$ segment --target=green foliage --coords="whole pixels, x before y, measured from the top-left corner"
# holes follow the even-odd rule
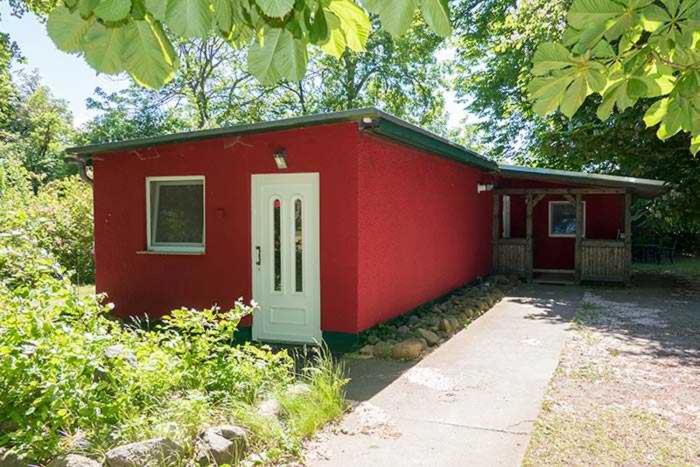
[[[681,133],[665,141],[657,139],[654,128],[646,128],[642,119],[653,100],[644,99],[622,112],[614,112],[603,122],[596,115],[598,106],[602,101],[601,96],[590,96],[571,119],[558,112],[542,116],[534,112],[527,87],[533,78],[531,71],[533,56],[539,44],[560,41],[566,25],[565,18],[570,5],[569,0],[488,0],[463,0],[454,7],[458,43],[456,91],[459,97],[479,119],[474,136],[484,152],[497,159],[525,165],[660,179],[668,182],[672,191],[652,201],[638,200],[633,206],[635,217],[634,235],[672,236],[679,239],[679,245],[690,250],[697,249],[700,230],[700,207],[696,201],[696,188],[700,180],[700,159],[688,152],[689,136]]]
[[[10,239],[25,247],[9,250],[6,255],[14,254],[25,255],[30,245],[43,251],[56,260],[66,271],[70,271],[70,278],[77,283],[89,283],[94,281],[94,261],[92,251],[93,239],[92,189],[77,176],[63,178],[38,187],[36,193],[32,190],[30,174],[15,160],[10,159],[4,161],[0,160],[0,174],[4,180],[0,186],[0,221],[1,231],[10,234]],[[4,280],[23,275],[23,262],[20,256],[15,262],[11,261],[4,265],[11,269],[7,270],[0,267]],[[9,255],[5,259],[9,261]]]
[[[73,140],[74,132],[72,125],[72,116],[65,101],[55,98],[47,87],[42,85],[36,74],[26,75],[19,73],[16,79],[11,81],[13,99],[9,108],[8,115],[5,115],[5,125],[0,126],[0,161],[10,158],[19,159],[26,169],[33,173],[35,186],[43,182],[63,176],[70,173],[70,168],[66,166],[63,160],[63,149]]]
[[[82,293],[69,282],[69,276],[43,244],[47,221],[26,208],[38,200],[52,204],[56,197],[72,198],[71,191],[80,189],[77,181],[69,178],[47,185],[45,193],[34,194],[25,169],[18,162],[4,161],[0,169],[0,343],[0,448],[11,448],[30,462],[44,464],[60,453],[80,451],[98,457],[115,445],[163,435],[183,445],[189,455],[195,435],[204,427],[216,423],[240,422],[251,429],[253,444],[272,448],[280,454],[299,451],[300,437],[291,421],[286,425],[276,421],[252,423],[238,411],[256,412],[252,406],[261,395],[281,393],[295,380],[293,361],[285,351],[273,353],[268,347],[234,346],[233,337],[241,318],[254,310],[238,301],[230,311],[175,309],[160,322],[149,326],[125,325],[107,316],[112,306],[103,302],[104,298]],[[318,414],[303,425],[317,427],[342,411],[342,376],[329,360],[319,360],[318,370],[304,372],[314,394],[303,396],[319,404]],[[272,440],[256,438],[273,429],[276,437]]]
[[[293,434],[300,439],[306,438],[310,436],[330,420],[336,419],[342,415],[346,407],[345,400],[345,387],[348,381],[345,375],[344,365],[335,362],[328,347],[314,349],[313,364],[305,368],[301,379],[309,386],[310,391],[290,395],[286,393],[280,393],[279,397],[284,416]]]
[[[181,61],[180,71],[171,83],[156,91],[133,87],[108,95],[98,89],[88,106],[103,113],[88,123],[79,137],[80,142],[104,142],[198,128],[215,127],[321,112],[342,110],[374,105],[415,123],[443,133],[445,118],[445,98],[447,66],[435,57],[444,40],[419,23],[398,40],[380,30],[377,21],[364,52],[344,51],[340,59],[316,52],[309,56],[308,72],[299,83],[287,81],[276,85],[262,86],[241,63],[246,62],[246,52],[230,48],[223,39],[215,38],[181,41],[176,45]]]
[[[21,58],[18,47],[10,38],[8,34],[4,33],[0,33],[0,132],[8,128],[12,122],[12,117],[16,111],[17,90],[11,78],[10,69],[11,65]]]
[[[306,74],[308,47],[314,45],[339,58],[346,49],[357,52],[364,50],[370,28],[369,13],[378,15],[383,28],[397,38],[406,32],[417,14],[421,14],[430,28],[439,35],[448,36],[451,30],[447,0],[364,0],[364,9],[354,0],[171,0],[102,0],[91,2],[64,0],[49,12],[47,25],[48,33],[58,48],[67,52],[83,54],[90,65],[99,73],[114,74],[125,71],[140,85],[150,88],[159,88],[171,81],[175,75],[179,62],[174,44],[180,39],[220,37],[234,47],[248,47],[248,69],[264,84],[273,84],[285,79],[297,82]],[[47,5],[29,1],[27,7],[41,14],[47,12]]]
[[[189,122],[181,117],[175,109],[163,109],[161,105],[161,96],[142,88],[133,86],[122,91],[108,94],[98,87],[93,97],[89,98],[87,104],[88,108],[99,111],[99,115],[86,123],[77,136],[77,144],[88,144],[103,143],[173,133],[190,128]]]
[[[545,115],[558,109],[569,118],[582,106],[586,97],[592,94],[601,96],[596,116],[605,121],[614,110],[623,111],[633,106],[641,99],[654,100],[643,119],[649,128],[658,125],[657,136],[664,141],[680,132],[690,133],[690,150],[695,155],[700,149],[700,56],[697,51],[700,35],[700,1],[694,0],[574,0],[567,17],[568,26],[559,43],[542,43],[534,56],[532,73],[537,76],[530,84],[530,92],[536,113]]]

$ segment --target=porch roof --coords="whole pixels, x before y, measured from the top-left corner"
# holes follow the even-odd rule
[[[583,187],[597,187],[625,189],[643,197],[654,197],[663,193],[669,189],[664,181],[641,178],[608,175],[529,167],[499,164],[499,173],[506,178],[534,180],[556,183],[571,184]]]

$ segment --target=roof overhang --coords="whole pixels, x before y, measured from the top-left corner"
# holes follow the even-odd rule
[[[506,178],[534,180],[555,183],[570,184],[585,187],[597,187],[623,189],[643,197],[655,197],[667,191],[669,187],[662,181],[649,179],[578,172],[559,170],[507,165],[499,165],[499,173]]]
[[[427,151],[449,159],[490,171],[497,171],[498,167],[496,163],[477,153],[375,108],[364,108],[338,112],[325,113],[258,123],[238,125],[220,128],[187,132],[108,143],[67,148],[66,153],[83,158],[90,158],[95,155],[151,147],[161,145],[196,141],[214,138],[248,134],[262,133],[327,124],[346,122],[358,122],[362,131],[379,135],[393,140],[402,144]]]

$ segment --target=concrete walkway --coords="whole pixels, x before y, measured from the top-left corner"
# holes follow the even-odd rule
[[[491,310],[415,365],[373,360],[352,362],[350,370],[352,382],[347,393],[360,404],[336,426],[321,433],[305,450],[306,465],[315,466],[434,466],[495,465],[518,466],[521,462],[548,383],[557,366],[569,323],[582,294],[580,289],[572,287],[522,286],[514,291]]]

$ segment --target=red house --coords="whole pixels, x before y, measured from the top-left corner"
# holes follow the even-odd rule
[[[148,314],[156,317],[176,307],[230,307],[236,298],[255,299],[261,306],[251,323],[253,338],[267,341],[312,342],[321,338],[349,337],[494,271],[520,274],[533,279],[548,273],[574,280],[597,279],[627,279],[631,237],[628,210],[631,195],[654,196],[664,189],[657,181],[500,166],[480,155],[376,109],[363,109],[69,149],[92,163],[94,181],[96,288],[107,294],[118,316]]]

